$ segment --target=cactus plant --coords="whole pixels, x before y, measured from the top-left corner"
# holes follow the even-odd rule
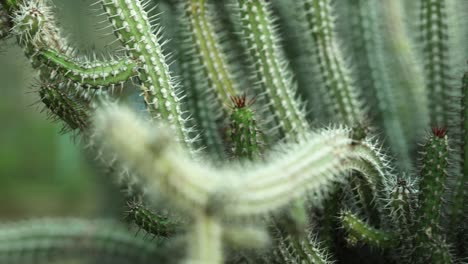
[[[358,0],[348,1],[314,0],[99,0],[94,4],[100,8],[122,49],[104,60],[82,56],[65,37],[54,18],[55,8],[49,0],[2,0],[0,7],[0,38],[14,37],[37,71],[38,95],[51,116],[62,121],[66,130],[71,131],[116,175],[117,183],[125,189],[129,209],[125,218],[151,236],[154,240],[138,240],[121,231],[107,234],[108,226],[83,220],[52,220],[41,223],[3,225],[0,229],[0,258],[8,263],[47,261],[48,257],[65,258],[76,251],[96,254],[110,260],[144,263],[175,262],[216,264],[223,263],[376,263],[460,263],[467,259],[468,219],[466,116],[467,73],[459,58],[467,59],[465,23],[455,19],[467,6],[463,0]],[[117,102],[122,90],[132,92],[136,86],[147,111],[143,113]],[[152,212],[163,202],[170,214]],[[172,252],[183,247],[185,255]]]

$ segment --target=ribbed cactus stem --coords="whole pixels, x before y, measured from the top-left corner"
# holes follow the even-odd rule
[[[363,34],[363,39],[362,44],[364,49],[363,53],[367,61],[367,67],[370,72],[361,71],[362,74],[369,75],[371,78],[361,77],[370,83],[368,89],[373,89],[377,101],[375,105],[379,110],[382,120],[386,135],[388,138],[392,151],[397,154],[398,160],[401,165],[402,169],[411,169],[411,160],[409,156],[409,149],[407,140],[408,136],[404,132],[401,118],[404,117],[398,113],[399,105],[399,97],[402,97],[401,90],[392,85],[390,73],[386,71],[388,61],[385,55],[385,46],[379,22],[381,18],[378,9],[381,2],[373,0],[369,1],[365,0],[360,0],[355,2],[358,6],[359,26],[360,31],[359,34]]]
[[[100,0],[108,16],[110,21],[114,27],[115,33],[124,46],[127,52],[132,58],[137,60],[144,65],[139,71],[139,77],[141,81],[141,87],[147,107],[153,117],[168,121],[171,125],[176,133],[178,140],[186,147],[190,149],[193,141],[189,137],[189,132],[185,125],[186,121],[182,114],[179,95],[177,95],[176,85],[171,76],[167,62],[167,56],[163,54],[162,45],[160,41],[161,32],[159,28],[154,35],[155,27],[151,24],[146,11],[145,11],[141,0]]]
[[[62,120],[65,124],[65,130],[77,130],[83,131],[87,129],[90,121],[89,114],[87,110],[87,105],[82,102],[65,90],[46,84],[44,84],[39,87],[39,93],[40,99],[44,104],[54,119]]]
[[[293,140],[306,134],[309,128],[307,121],[299,103],[295,100],[295,86],[293,82],[290,70],[288,69],[279,44],[279,39],[276,33],[269,5],[265,0],[238,0],[242,22],[242,31],[246,46],[249,50],[251,59],[255,66],[256,75],[255,77],[261,88],[261,92],[265,97],[265,105],[269,106],[270,120],[266,120],[281,137],[287,137]]]
[[[232,147],[231,150],[233,157],[237,159],[242,159],[255,160],[261,157],[260,140],[260,133],[257,127],[254,111],[251,108],[253,101],[248,101],[245,95],[240,96],[232,96],[232,104],[233,104],[230,117],[230,134]]]
[[[448,35],[446,6],[448,1],[442,0],[420,0],[420,14],[421,18],[420,25],[422,41],[423,41],[425,70],[429,104],[429,108],[431,112],[431,125],[447,126],[449,119],[449,110],[450,102],[448,80],[449,80]]]
[[[230,105],[230,95],[238,94],[239,90],[233,76],[221,43],[220,38],[215,30],[213,23],[214,16],[212,13],[214,7],[205,0],[188,0],[185,7],[192,33],[192,38],[200,62],[203,66],[203,70],[204,74],[208,80],[209,86],[204,89],[209,89],[217,96],[221,106]]]
[[[459,236],[461,232],[459,230],[468,229],[468,226],[463,226],[464,216],[466,219],[466,212],[468,200],[468,127],[468,72],[466,72],[462,79],[461,96],[461,108],[460,117],[461,121],[460,126],[460,150],[459,148],[460,156],[460,167],[461,169],[456,182],[455,189],[451,202],[452,204],[450,210],[450,227],[452,235]],[[466,243],[462,237],[459,242],[461,243],[460,248],[463,248]]]
[[[434,127],[432,130],[432,134],[427,140],[423,148],[422,157],[421,174],[420,187],[420,191],[418,199],[420,203],[419,210],[417,214],[420,218],[416,226],[430,233],[437,233],[439,229],[441,211],[448,172],[448,139],[446,134],[447,132],[445,128]]]
[[[389,248],[393,247],[398,244],[398,242],[394,234],[389,232],[378,230],[370,226],[360,219],[359,217],[348,211],[344,211],[341,215],[341,222],[343,227],[350,237],[350,241],[356,241],[364,243],[374,247],[383,248]]]
[[[144,264],[153,261],[158,255],[157,247],[160,242],[149,243],[139,237],[135,237],[134,232],[129,232],[127,228],[111,221],[103,220],[59,219],[43,219],[37,220],[21,221],[17,223],[0,225],[0,262],[12,264],[29,263],[62,263],[66,260],[82,260],[87,258],[97,260],[101,263],[135,263]]]
[[[401,240],[408,240],[410,236],[415,235],[411,233],[411,229],[416,219],[417,193],[414,184],[405,178],[397,178],[393,184],[393,186],[389,193],[389,200],[387,205],[390,211],[390,216],[393,222],[394,228],[398,234]]]
[[[116,59],[111,59],[108,61],[91,61],[86,58],[76,58],[68,56],[52,49],[39,50],[35,55],[38,59],[44,62],[47,67],[51,68],[53,73],[52,76],[57,75],[63,78],[66,83],[71,82],[77,86],[81,86],[96,89],[107,87],[111,88],[117,85],[123,86],[123,83],[137,76],[139,66],[136,61],[128,58]]]
[[[318,264],[322,264],[333,263],[333,262],[329,254],[317,240],[310,231],[307,231],[306,239],[299,240],[286,234],[280,235],[279,241],[277,243],[277,248],[275,251],[275,260],[280,263],[295,264],[299,263]]]
[[[353,86],[349,70],[345,64],[335,36],[334,22],[330,0],[300,0],[300,4],[304,13],[301,18],[306,28],[312,39],[315,48],[316,58],[320,68],[320,73],[323,80],[324,86],[322,90],[323,96],[328,97],[328,101],[332,102],[331,111],[335,116],[337,121],[343,122],[348,125],[353,125],[357,122],[363,121],[363,113],[361,104],[357,99],[358,93],[357,89]]]
[[[413,63],[420,60],[413,39],[414,33],[410,30],[407,24],[406,15],[410,16],[411,11],[405,7],[406,0],[372,0],[373,8],[380,8],[383,24],[383,32],[380,33],[387,52],[385,68],[381,71],[388,71],[391,76],[398,76],[398,78],[389,78],[392,82],[395,99],[393,102],[397,104],[398,116],[401,122],[405,137],[411,142],[417,141],[422,136],[420,131],[429,125],[429,120],[428,99],[425,87],[423,70],[419,63]],[[406,167],[401,169],[409,170]]]
[[[166,215],[161,214],[157,214],[144,207],[141,203],[135,202],[128,202],[127,205],[128,209],[126,217],[125,215],[126,220],[131,221],[140,228],[144,230],[148,233],[153,235],[157,237],[168,237],[174,234],[176,230],[177,222],[173,221]]]

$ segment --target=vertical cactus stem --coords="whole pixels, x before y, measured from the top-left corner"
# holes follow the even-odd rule
[[[399,244],[396,238],[393,233],[391,233],[375,229],[367,224],[358,217],[352,213],[348,211],[343,211],[340,218],[343,227],[350,237],[350,241],[358,241],[374,247],[381,248],[391,248]]]
[[[203,69],[212,92],[217,95],[220,105],[224,106],[230,104],[230,95],[239,93],[238,87],[234,80],[225,55],[220,42],[220,39],[216,32],[213,23],[212,6],[204,0],[189,0],[187,4],[186,10],[192,32],[192,39],[195,44],[200,63],[203,65]]]
[[[153,117],[167,120],[176,131],[178,140],[181,144],[190,149],[192,145],[192,141],[189,137],[189,132],[185,125],[186,121],[182,116],[182,112],[180,108],[180,99],[176,93],[176,89],[175,84],[170,74],[169,68],[162,50],[162,44],[158,42],[158,37],[162,34],[159,29],[153,34],[155,27],[150,24],[149,19],[141,1],[142,0],[100,0],[106,13],[111,23],[114,27],[115,33],[124,46],[129,55],[144,65],[139,72],[139,77],[141,80],[141,87],[147,107]]]
[[[397,178],[392,184],[391,189],[389,193],[389,198],[387,206],[390,212],[390,216],[394,224],[394,227],[401,241],[407,240],[411,234],[411,227],[413,226],[416,214],[416,202],[417,194],[413,183],[404,178]]]
[[[260,85],[263,93],[265,93],[267,103],[273,116],[272,122],[271,126],[278,126],[278,131],[280,136],[295,139],[304,135],[310,127],[305,119],[305,113],[302,112],[300,104],[295,99],[295,85],[293,84],[291,74],[285,63],[279,44],[279,40],[276,34],[271,13],[269,6],[265,0],[238,0],[242,22],[242,29],[246,47],[249,49],[252,60],[255,64],[256,78]]]
[[[389,145],[392,151],[397,154],[399,164],[402,169],[411,170],[412,168],[408,144],[408,137],[403,129],[402,121],[398,112],[401,103],[399,102],[398,97],[402,97],[401,91],[392,86],[391,75],[386,69],[388,63],[385,52],[385,46],[380,25],[380,14],[378,11],[380,3],[377,1],[361,1],[354,1],[358,5],[357,12],[359,19],[359,30],[358,34],[363,34],[363,40],[361,45],[364,47],[360,55],[365,57],[367,60],[364,71],[360,71],[364,76],[359,77],[365,80],[367,85],[366,90],[370,89],[373,91],[376,102],[375,107],[379,109],[378,113],[382,121],[386,136],[389,141]]]
[[[241,96],[232,96],[231,99],[233,104],[230,119],[231,122],[230,127],[230,133],[232,148],[231,150],[234,158],[241,159],[245,158],[251,160],[255,160],[261,157],[260,141],[259,132],[256,124],[254,111],[249,107],[254,103],[254,99],[247,101],[245,94]]]
[[[432,134],[427,140],[423,148],[422,156],[420,188],[419,199],[420,205],[418,214],[420,217],[417,227],[424,229],[424,232],[435,233],[439,230],[440,217],[443,198],[447,176],[448,164],[448,147],[447,130],[444,128],[434,127],[432,130]]]
[[[454,193],[452,199],[452,205],[450,213],[451,222],[450,227],[452,235],[458,235],[460,226],[463,223],[468,201],[468,191],[467,187],[468,181],[468,72],[466,72],[463,77],[462,81],[461,102],[461,110],[460,114],[461,124],[460,132],[461,130],[460,143],[460,166],[461,170],[457,180]],[[462,249],[465,244],[466,246],[466,241],[460,241]]]
[[[448,92],[450,90],[448,84],[449,73],[448,42],[448,35],[446,7],[448,1],[442,0],[420,0],[420,9],[421,22],[420,20],[421,36],[423,41],[426,81],[429,103],[429,108],[431,111],[431,124],[443,126],[447,126],[449,118],[449,108],[450,100]]]
[[[212,264],[223,264],[223,245],[222,241],[223,235],[223,229],[221,223],[213,217],[200,213],[195,216],[194,220],[195,222],[189,235],[189,259],[186,263],[195,264],[201,263]]]
[[[334,22],[330,0],[301,0],[303,16],[305,27],[308,31],[307,34],[310,34],[316,49],[315,51],[320,67],[320,72],[325,86],[324,97],[330,97],[329,101],[333,102],[333,111],[338,121],[344,122],[348,125],[353,125],[357,122],[363,121],[362,105],[357,101],[358,92],[352,83],[349,71],[346,67],[335,36]]]

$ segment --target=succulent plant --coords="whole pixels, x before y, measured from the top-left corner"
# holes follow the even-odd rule
[[[121,48],[105,60],[83,56],[67,40],[54,18],[56,10],[49,0],[2,0],[0,7],[0,38],[14,37],[37,71],[38,93],[45,108],[70,131],[113,172],[113,180],[122,187],[129,206],[126,218],[152,236],[152,241],[133,238],[123,231],[109,233],[106,224],[81,220],[55,220],[5,225],[0,228],[0,261],[7,263],[36,263],[86,252],[114,262],[131,263],[331,263],[335,261],[346,263],[453,263],[466,261],[468,232],[468,153],[466,108],[468,77],[463,61],[468,57],[465,13],[468,3],[462,0],[351,0],[347,1],[315,0],[144,0],[98,0],[95,5],[101,9]],[[137,111],[134,103],[125,106],[117,100],[124,97],[122,90],[140,95],[135,101],[144,103],[146,111]],[[168,214],[156,212],[167,208]]]

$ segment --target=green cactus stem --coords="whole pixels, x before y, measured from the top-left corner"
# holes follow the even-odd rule
[[[204,0],[191,0],[186,3],[185,8],[190,27],[192,34],[192,43],[195,43],[196,55],[198,57],[203,69],[204,77],[208,79],[209,89],[217,96],[221,106],[229,105],[230,101],[230,95],[239,93],[239,91],[226,57],[222,44],[213,24],[214,15],[213,14],[213,6]]]
[[[116,59],[111,59],[108,61],[93,61],[91,62],[87,59],[75,59],[51,49],[45,49],[47,50],[42,50],[35,54],[35,57],[44,62],[47,67],[51,68],[56,75],[63,76],[64,82],[71,82],[76,85],[95,89],[99,89],[105,87],[113,87],[117,85],[122,86],[124,82],[136,77],[139,66],[135,61],[128,58]]]
[[[168,237],[172,235],[176,232],[177,223],[171,220],[167,215],[157,214],[152,212],[146,208],[140,203],[132,201],[127,203],[128,210],[125,219],[134,223],[140,228],[144,230],[148,233],[153,235],[156,237]]]
[[[230,134],[232,147],[231,149],[233,157],[237,159],[241,159],[245,158],[249,160],[255,160],[261,157],[261,141],[260,133],[257,127],[254,111],[249,107],[254,103],[254,99],[247,101],[245,94],[240,96],[232,96],[231,99],[233,104],[230,118],[231,122],[230,127]]]
[[[324,86],[321,91],[326,101],[331,102],[330,111],[335,117],[337,121],[343,122],[348,125],[353,125],[357,122],[363,121],[363,113],[361,103],[357,100],[358,94],[358,90],[352,85],[351,76],[348,69],[345,65],[343,58],[335,37],[334,21],[332,17],[332,8],[329,0],[301,0],[300,3],[302,13],[301,16],[302,22],[307,30],[307,34],[311,35],[313,45],[316,49],[314,53],[320,68],[320,72]]]
[[[44,104],[49,112],[49,115],[55,120],[62,120],[65,125],[64,131],[72,130],[70,131],[78,130],[82,132],[88,128],[90,119],[89,120],[88,106],[81,100],[72,95],[68,92],[53,85],[43,84],[39,88],[40,99]]]
[[[427,140],[423,148],[422,156],[420,188],[419,197],[420,206],[417,213],[420,217],[418,222],[418,226],[433,233],[437,233],[439,227],[443,197],[445,191],[446,181],[448,174],[448,145],[447,130],[444,128],[433,127],[432,134]]]
[[[148,243],[140,237],[135,237],[134,233],[130,232],[123,226],[111,221],[103,220],[59,219],[44,219],[38,220],[25,221],[12,224],[0,224],[0,262],[13,264],[28,263],[51,263],[57,261],[74,260],[86,258],[97,260],[101,263],[116,263],[127,264],[134,263],[145,264],[159,258],[158,246],[161,242]]]
[[[306,239],[298,240],[286,234],[279,235],[279,238],[277,242],[277,247],[274,253],[274,257],[278,263],[286,263],[290,264],[297,263],[318,264],[322,264],[333,263],[332,259],[330,255],[317,240],[309,230]]]
[[[360,219],[359,217],[348,211],[343,211],[341,214],[341,222],[344,228],[348,234],[350,241],[362,242],[371,246],[379,248],[389,248],[393,247],[398,244],[398,242],[394,234],[376,229],[370,226]]]
[[[431,109],[431,124],[441,126],[447,126],[449,120],[448,111],[450,106],[449,87],[448,81],[449,75],[448,40],[448,32],[446,6],[448,1],[442,0],[420,0],[420,26],[424,49],[424,59],[427,87],[429,102],[429,109]]]
[[[286,137],[293,140],[306,134],[309,128],[300,104],[295,99],[295,86],[292,81],[292,76],[282,55],[279,43],[279,39],[276,33],[269,4],[264,0],[240,0],[238,1],[242,23],[242,33],[244,38],[245,46],[249,48],[251,61],[255,64],[255,78],[260,85],[260,94],[265,96],[265,104],[270,108],[263,110],[270,115],[265,122],[273,129],[272,134],[278,133],[280,137]]]
[[[186,128],[185,124],[187,120],[182,115],[180,104],[180,99],[177,93],[176,86],[170,73],[167,59],[162,50],[163,43],[160,43],[161,30],[155,30],[155,28],[151,23],[141,1],[137,0],[126,1],[124,0],[100,0],[101,4],[108,15],[110,21],[114,27],[115,33],[118,38],[123,44],[128,54],[133,58],[144,64],[139,70],[139,78],[141,81],[141,87],[148,110],[153,117],[168,121],[176,132],[178,140],[190,150],[194,139],[189,138],[189,129]]]
[[[464,229],[468,229],[468,227],[465,222],[467,205],[468,201],[468,193],[467,189],[468,181],[468,107],[468,72],[463,75],[462,84],[461,111],[460,120],[461,118],[460,129],[461,133],[460,138],[460,150],[459,148],[460,156],[460,166],[461,170],[455,185],[455,190],[451,199],[452,205],[450,209],[450,229],[451,235],[458,238],[461,251],[466,251],[464,245],[466,245],[466,240],[465,242],[462,235]]]

